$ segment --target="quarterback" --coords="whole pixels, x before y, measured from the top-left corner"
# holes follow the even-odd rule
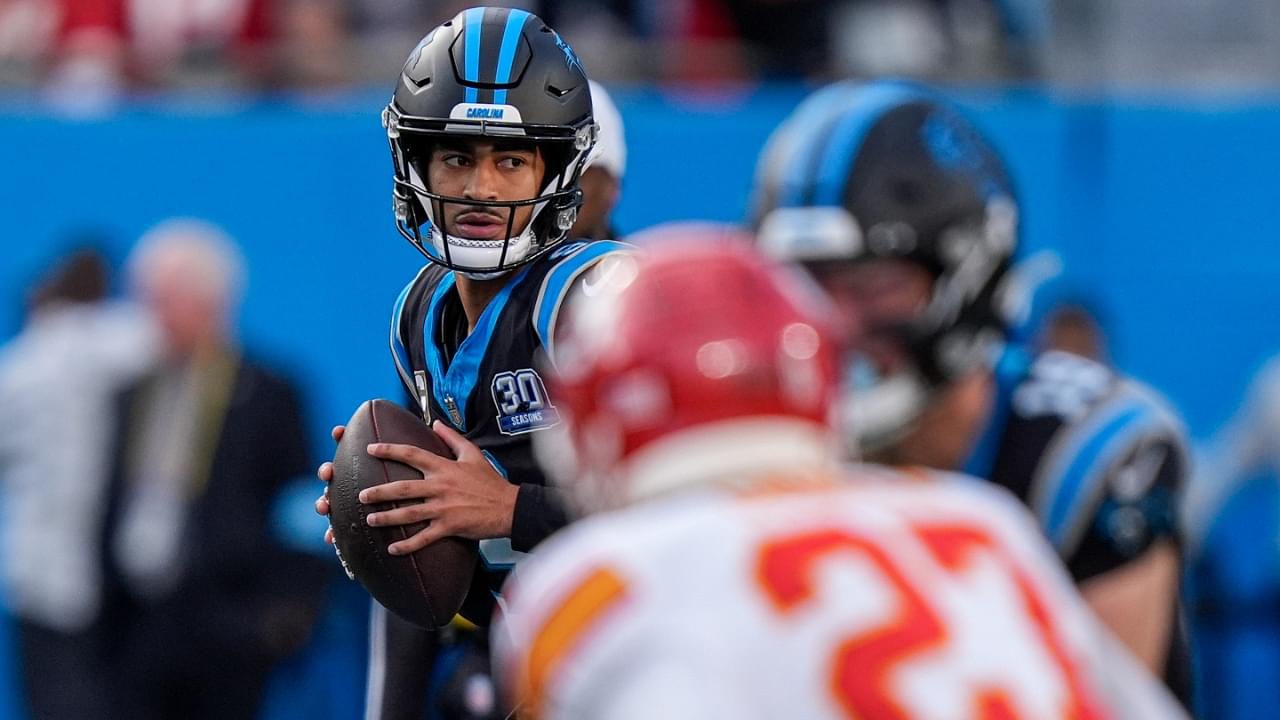
[[[415,405],[454,451],[458,460],[442,466],[416,447],[386,447],[379,456],[420,468],[423,478],[374,487],[363,502],[418,501],[370,516],[371,524],[396,525],[430,521],[429,527],[390,547],[392,552],[410,552],[446,535],[479,539],[482,563],[462,614],[477,624],[487,624],[503,578],[519,556],[567,522],[560,490],[548,486],[532,457],[529,438],[562,422],[559,410],[548,396],[535,356],[553,351],[560,308],[571,287],[625,246],[613,241],[575,242],[568,237],[583,201],[579,181],[597,136],[589,82],[573,49],[538,17],[517,8],[470,8],[430,32],[410,54],[383,115],[394,171],[393,197],[397,229],[427,260],[395,301],[388,340],[395,367]],[[421,702],[429,669],[418,658],[423,652],[421,632],[375,609],[374,645],[369,693],[369,717],[412,716]],[[396,667],[407,667],[413,677],[395,676]],[[333,477],[327,464],[320,469],[321,480]],[[327,514],[328,504],[322,496],[316,510]]]

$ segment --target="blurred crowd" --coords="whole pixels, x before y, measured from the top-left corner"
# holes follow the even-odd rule
[[[455,14],[466,4],[449,0],[201,0],[192,3],[163,0],[0,0],[0,87],[43,87],[55,95],[188,88],[249,89],[332,88],[378,81],[392,75],[424,30]],[[545,0],[511,4],[531,9],[557,27],[592,64],[592,76],[605,81],[705,81],[812,78],[889,73],[949,77],[1017,77],[1030,71],[1024,47],[1045,23],[1046,3],[981,0],[638,0]]]
[[[678,83],[759,81],[895,75],[953,82],[1035,81],[1070,87],[1185,87],[1206,88],[1274,86],[1280,79],[1280,57],[1272,50],[1280,40],[1280,18],[1267,0],[755,0],[530,0],[502,3],[535,11],[558,29],[588,61],[593,78],[612,83]],[[467,3],[437,0],[0,0],[0,90],[39,90],[54,100],[95,107],[122,94],[181,89],[228,91],[325,90],[384,83],[424,31],[456,13]]]

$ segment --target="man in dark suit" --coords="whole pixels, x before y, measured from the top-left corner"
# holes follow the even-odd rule
[[[134,718],[255,718],[270,670],[277,661],[302,644],[314,623],[324,570],[319,560],[290,553],[270,527],[271,510],[281,486],[309,469],[297,396],[291,383],[244,359],[232,340],[231,324],[242,271],[235,247],[217,228],[194,221],[169,221],[144,237],[130,262],[134,289],[155,315],[165,337],[166,362],[122,395],[103,542],[105,596],[102,629],[103,646],[115,672],[115,716]]]

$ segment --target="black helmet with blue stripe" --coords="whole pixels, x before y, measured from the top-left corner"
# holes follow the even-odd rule
[[[470,273],[499,273],[536,259],[564,240],[582,202],[578,179],[596,136],[589,85],[580,60],[564,40],[536,16],[519,9],[480,7],[466,10],[430,32],[409,55],[383,119],[391,147],[395,176],[394,201],[397,229],[431,261]],[[514,201],[485,201],[440,195],[427,186],[426,162],[434,145],[444,139],[474,140],[482,137],[537,145],[547,168],[539,195]],[[509,226],[504,240],[472,240],[451,235],[437,209],[444,203],[497,206],[508,210]],[[532,219],[525,228],[512,227],[518,206],[533,206]]]
[[[901,394],[915,399],[898,405],[919,409],[932,391],[994,359],[1008,332],[1009,271],[1018,240],[1018,213],[1013,189],[1001,157],[971,122],[939,95],[919,85],[901,82],[845,83],[831,85],[808,97],[772,135],[759,161],[752,212],[759,242],[768,253],[816,270],[881,258],[904,260],[927,269],[934,279],[928,303],[908,326],[883,329],[898,333],[915,366],[917,392]],[[897,425],[913,413],[902,410]]]

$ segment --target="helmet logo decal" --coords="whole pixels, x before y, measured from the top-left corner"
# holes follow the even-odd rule
[[[415,70],[418,63],[426,46],[430,44],[436,35],[438,28],[428,33],[418,44],[410,54],[404,68],[404,73],[411,73]]]
[[[524,122],[519,109],[512,105],[479,103],[458,103],[450,110],[450,119],[492,120],[508,123],[517,123]],[[463,132],[467,131],[459,128],[453,128],[454,131]],[[521,131],[513,134],[525,134]],[[473,128],[473,133],[480,128]]]
[[[542,379],[535,370],[527,368],[512,372],[504,372],[494,376],[491,385],[491,393],[498,412],[499,430],[506,435],[517,435],[554,426],[560,422],[559,412],[549,399]]]
[[[977,181],[984,196],[989,198],[1002,193],[1001,183],[992,173],[987,159],[972,135],[965,131],[948,112],[936,112],[931,114],[921,127],[921,136],[930,153],[939,165],[950,170],[966,173]]]
[[[521,136],[525,135],[525,131],[517,125],[523,122],[522,114],[516,106],[481,103],[458,103],[450,110],[450,120],[467,120],[472,122],[466,123],[450,123],[446,129],[452,133]],[[496,125],[488,125],[489,121]]]
[[[557,33],[554,34],[556,44],[564,54],[567,66],[571,69],[575,69],[580,72],[584,72],[582,64],[576,54],[566,41]]]

